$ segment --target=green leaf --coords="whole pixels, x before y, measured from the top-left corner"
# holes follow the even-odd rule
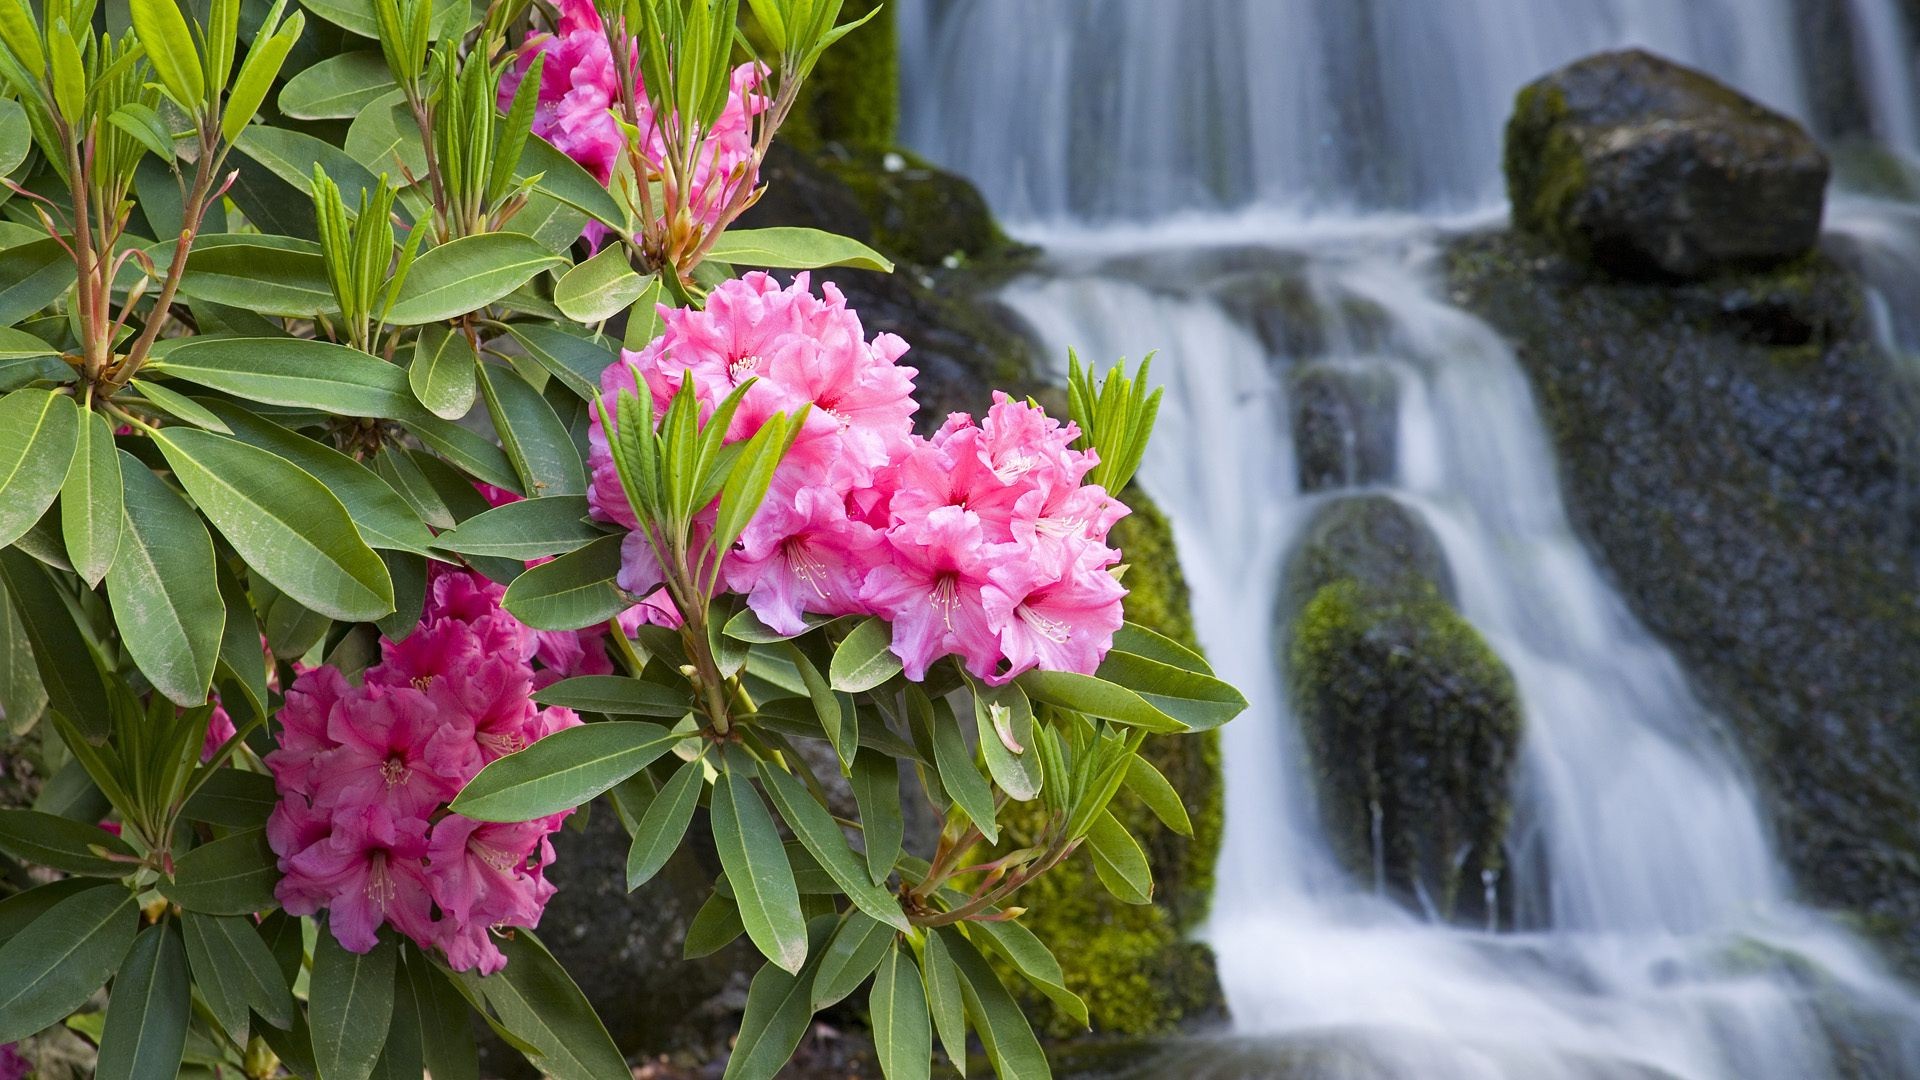
[[[423,328],[416,340],[412,361],[408,369],[408,382],[417,399],[432,413],[446,420],[458,420],[471,410],[477,391],[476,372],[478,357],[466,335],[439,325],[430,325]]]
[[[525,821],[574,808],[601,794],[666,753],[683,737],[655,724],[621,721],[588,724],[556,732],[487,765],[459,794],[449,808],[456,812],[483,821],[515,822]]]
[[[262,773],[244,772],[234,767],[213,770],[186,804],[182,811],[188,820],[241,829],[263,828],[267,818],[279,799],[272,777]]]
[[[1103,810],[1094,819],[1087,833],[1087,844],[1098,878],[1111,894],[1125,903],[1144,905],[1152,903],[1151,870],[1145,854],[1138,842],[1114,816],[1110,810]]]
[[[60,239],[46,238],[0,250],[0,324],[14,325],[46,307],[65,294],[75,281],[75,268]]]
[[[295,119],[312,120],[354,118],[377,99],[397,90],[382,53],[376,50],[364,50],[332,56],[302,70],[289,79],[280,91],[278,102],[280,112]]]
[[[390,936],[383,936],[368,954],[351,953],[341,946],[329,928],[322,928],[315,943],[309,995],[313,1047],[320,1080],[368,1080],[386,1040],[393,1011],[397,950]]]
[[[402,954],[395,971],[394,1006],[386,1038],[371,1075],[376,1080],[420,1080],[424,1075],[423,1018],[418,1009],[404,970],[405,958]]]
[[[875,689],[902,671],[902,663],[891,650],[892,630],[886,621],[877,617],[868,617],[859,623],[834,652],[830,671],[833,689],[851,693],[859,693]]]
[[[693,760],[682,765],[647,807],[635,830],[626,865],[627,888],[631,891],[637,889],[659,872],[678,849],[691,823],[704,782],[705,766],[701,760]]]
[[[566,263],[565,258],[552,254],[531,237],[514,233],[489,233],[460,238],[425,251],[413,264],[385,321],[400,326],[442,321],[480,309],[504,297],[545,269]]]
[[[519,930],[495,942],[508,959],[504,970],[483,980],[467,974],[458,976],[464,985],[483,995],[509,1033],[538,1052],[527,1056],[535,1067],[558,1080],[630,1080],[631,1071],[588,1001],[536,936],[529,931]]]
[[[110,606],[126,649],[153,687],[179,706],[190,707],[204,703],[214,673],[226,612],[219,590],[212,541],[198,514],[137,459],[121,451],[125,481],[125,537],[119,556],[107,577]]]
[[[1194,731],[1211,730],[1232,719],[1247,708],[1247,700],[1234,687],[1211,676],[1117,650],[1110,651],[1098,670],[1098,677],[1114,685],[1130,689],[1150,705]]]
[[[583,494],[587,488],[581,452],[569,432],[545,398],[509,367],[482,364],[479,369],[482,390],[497,432],[528,497]]]
[[[789,973],[769,962],[756,973],[749,987],[746,1010],[722,1080],[771,1080],[781,1071],[807,1032],[811,1022],[810,993],[813,976],[812,964],[798,973]],[[823,937],[830,920],[819,919],[817,934]]]
[[[17,1042],[79,1010],[120,966],[133,940],[139,922],[135,895],[117,884],[103,884],[60,899],[26,929],[0,946],[0,1042]]]
[[[80,417],[71,397],[37,389],[15,391],[0,400],[0,546],[12,544],[39,520],[59,492],[75,452]]]
[[[707,254],[709,260],[747,267],[809,269],[842,266],[886,272],[893,271],[893,263],[869,247],[849,238],[811,228],[778,227],[759,229],[731,229],[724,233]]]
[[[1033,715],[1030,701],[1016,683],[993,688],[970,679],[979,744],[993,780],[1016,801],[1030,801],[1039,795],[1043,778],[1039,755],[1028,751],[1033,743]]]
[[[288,237],[241,235],[204,237],[197,239],[179,288],[184,295],[266,315],[310,319],[321,313],[337,310],[338,304],[328,282],[324,258],[316,244]],[[168,263],[174,243],[171,239],[149,251],[161,267]]]
[[[422,1031],[434,1033],[423,1041],[424,1066],[434,1080],[479,1080],[479,1068],[468,1006],[455,986],[420,951],[408,949],[402,957],[403,979],[397,993],[411,997],[414,1011],[420,1018]]]
[[[169,161],[173,160],[173,136],[155,109],[142,102],[129,102],[118,107],[108,116],[109,123],[135,139],[160,159]]]
[[[238,440],[292,462],[338,497],[366,542],[375,548],[424,554],[435,541],[405,500],[384,480],[366,466],[326,444],[301,435],[262,418],[251,411],[230,402],[211,401],[209,410]]]
[[[256,35],[229,93],[221,124],[221,134],[230,144],[238,141],[261,106],[304,27],[304,14],[297,12],[270,36],[263,38]]]
[[[102,415],[90,411],[83,415],[77,428],[75,448],[62,486],[61,509],[62,532],[71,563],[89,587],[97,586],[111,568],[121,545],[123,520],[121,471],[111,427]]]
[[[205,406],[159,382],[152,382],[135,379],[129,385],[151,404],[179,420],[222,434],[232,434],[231,428]]]
[[[378,185],[377,177],[346,151],[310,134],[258,124],[246,126],[234,141],[233,147],[306,196],[312,197],[314,168],[317,164],[343,191],[374,190]]]
[[[815,713],[845,772],[856,758],[857,746],[857,720],[850,702],[837,694],[798,645],[790,642],[785,649],[807,691]]]
[[[720,860],[734,891],[747,932],[760,951],[782,970],[798,974],[808,954],[806,927],[792,870],[771,816],[747,775],[728,768],[721,773],[712,796],[712,829]]]
[[[274,853],[269,846],[263,829],[254,829],[219,838],[196,847],[176,860],[172,880],[159,883],[159,892],[185,909],[211,915],[245,915],[275,907],[274,888],[280,877]]]
[[[649,716],[677,719],[692,711],[693,704],[686,691],[634,678],[595,675],[574,677],[560,681],[534,693],[534,701],[544,705],[559,705],[580,711],[620,716]]]
[[[318,481],[285,459],[240,442],[194,429],[164,429],[153,435],[177,479],[250,567],[306,607],[335,619],[368,622],[394,609],[392,582],[382,562],[364,543],[340,501]]]
[[[31,125],[24,109],[19,102],[9,99],[0,99],[0,175],[10,174],[23,163],[32,145]]]
[[[571,630],[606,622],[626,609],[630,602],[614,582],[620,570],[622,537],[610,534],[517,576],[509,586],[502,603],[509,612],[532,628],[543,630]]]
[[[989,842],[997,842],[998,827],[991,788],[974,763],[973,755],[964,742],[957,722],[944,700],[936,701],[932,731],[935,761],[942,786],[979,829]]]
[[[102,851],[132,859],[135,854],[132,848],[118,837],[94,825],[29,809],[0,809],[0,850],[26,862],[73,874],[104,877],[122,877],[132,872],[134,864],[105,858],[95,852]]]
[[[877,1056],[886,1080],[929,1080],[932,1055],[932,1035],[928,1008],[918,967],[903,947],[890,950],[879,966],[869,998],[869,1010]]]
[[[359,112],[350,125],[344,143],[344,148],[351,157],[376,173],[398,176],[403,168],[416,176],[424,176],[426,157],[419,130],[400,90],[396,89],[376,99]]]
[[[507,323],[507,331],[538,364],[563,383],[576,395],[587,400],[595,399],[600,395],[599,381],[601,374],[609,365],[620,362],[616,344],[609,342],[604,344],[546,323]]]
[[[1096,677],[1061,671],[1036,670],[1023,673],[1015,681],[1033,700],[1140,728],[1153,733],[1175,733],[1189,730],[1185,724],[1157,708],[1136,692]]]
[[[723,631],[724,635],[735,640],[755,644],[769,644],[789,640],[802,635],[781,634],[764,625],[750,608],[740,611],[728,620]],[[835,617],[812,613],[802,613],[803,634],[835,621]]]
[[[178,930],[166,922],[146,928],[136,939],[115,978],[101,1040],[96,1073],[97,1080],[169,1080],[179,1072],[192,1010],[186,955]],[[170,8],[172,0],[152,0]]]
[[[715,892],[702,905],[689,925],[683,947],[683,958],[691,960],[711,955],[730,944],[746,931],[737,906],[731,898]]]
[[[970,942],[952,928],[941,928],[937,932],[961,977],[961,989],[965,1005],[997,1076],[1002,1080],[1046,1080],[1052,1076],[1047,1060],[1022,1010],[991,968]]]
[[[815,799],[799,779],[763,761],[759,764],[762,783],[795,836],[853,903],[866,914],[903,932],[911,931],[911,925],[893,894],[872,882],[863,860],[852,851],[838,824],[828,810]]]
[[[942,936],[937,931],[928,933],[924,939],[922,976],[926,998],[940,1042],[950,1061],[964,1078],[966,1068],[967,1048],[965,1008],[960,975]]]
[[[897,934],[893,928],[858,911],[852,911],[843,919],[819,960],[810,995],[810,1004],[813,1011],[819,1011],[843,1000],[861,985],[882,961],[894,944]]]
[[[0,946],[16,937],[56,903],[81,891],[99,887],[101,883],[81,878],[65,878],[12,894],[0,900]]]
[[[59,352],[54,346],[31,333],[9,327],[0,329],[0,361],[10,361],[54,357]],[[6,99],[0,99],[0,109],[9,104],[17,104]],[[62,365],[60,371],[71,371]]]
[[[1203,656],[1184,645],[1147,628],[1128,622],[1114,636],[1113,648],[1177,667],[1187,671],[1211,676],[1214,670]]]
[[[47,702],[47,694],[36,666],[32,644],[22,623],[3,587],[0,587],[0,731],[17,736],[24,734],[40,719]]]
[[[675,307],[673,298],[659,277],[655,274],[650,285],[634,302],[628,310],[627,322],[623,337],[622,348],[639,351],[660,334],[664,324],[658,310],[662,303]]]
[[[536,189],[617,229],[624,227],[626,216],[605,185],[578,163],[543,139],[535,135],[528,140],[515,173],[516,178],[539,176]]]
[[[474,517],[436,538],[433,545],[443,550],[468,554],[526,560],[567,553],[608,535],[586,519],[588,510],[585,496],[565,495],[523,500],[496,507]]]
[[[1144,758],[1136,754],[1130,760],[1124,785],[1140,798],[1164,825],[1183,836],[1193,837],[1193,826],[1178,792],[1157,768]]]
[[[173,0],[129,0],[131,23],[146,56],[168,92],[183,109],[190,111],[203,104],[207,91],[197,43],[184,15]]]
[[[62,714],[87,737],[105,738],[110,710],[105,687],[92,648],[76,623],[74,614],[45,567],[21,550],[0,550],[0,574],[29,643],[50,707]]]
[[[257,402],[352,416],[407,419],[417,409],[404,370],[349,347],[316,340],[288,338],[199,338],[186,341],[161,359],[148,363],[149,370]]]
[[[598,254],[573,267],[560,278],[554,289],[554,303],[569,318],[583,324],[599,323],[622,311],[640,297],[652,283],[651,277],[637,272],[630,265],[628,251],[624,244],[607,244]]]
[[[869,876],[875,885],[884,885],[901,851],[904,834],[904,819],[901,806],[898,767],[890,757],[869,753],[857,759],[850,774],[851,785],[864,829],[865,857]]]
[[[225,1008],[215,1007],[216,1015],[243,1044],[249,1009],[282,1030],[292,1025],[295,1004],[277,962],[251,919],[243,917],[219,917],[187,912],[182,919],[190,964],[204,996],[213,997],[208,988],[217,984]],[[238,1021],[237,1030],[229,1021]]]
[[[1025,978],[1054,1002],[1070,1017],[1083,1027],[1089,1026],[1089,1015],[1084,1001],[1067,988],[1061,967],[1051,952],[1032,931],[1015,921],[978,921],[971,924],[977,941],[982,941],[999,953]]]
[[[380,34],[372,0],[302,0],[302,6],[320,18],[360,37],[377,40]],[[464,30],[467,24],[457,20],[467,12],[464,0],[432,0],[429,18],[429,39],[438,37],[449,24],[451,14],[456,25]]]

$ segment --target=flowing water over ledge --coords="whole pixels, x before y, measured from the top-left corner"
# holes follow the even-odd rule
[[[904,70],[932,73],[905,86],[910,136],[932,157],[973,177],[1021,236],[1049,250],[1045,265],[1005,294],[1049,356],[1138,357],[1157,349],[1168,398],[1142,480],[1172,519],[1193,593],[1197,631],[1220,671],[1244,688],[1254,707],[1225,731],[1227,830],[1209,926],[1234,1022],[1233,1036],[1177,1046],[1137,1076],[1762,1080],[1920,1076],[1920,1002],[1846,932],[1794,903],[1745,768],[1671,656],[1628,612],[1569,529],[1550,447],[1522,371],[1500,335],[1441,296],[1435,260],[1445,230],[1498,213],[1500,131],[1515,88],[1548,69],[1595,49],[1634,42],[1703,67],[1801,117],[1815,112],[1789,0],[1048,0],[917,0],[902,8]],[[1463,612],[1515,674],[1527,727],[1505,879],[1486,881],[1493,926],[1471,930],[1415,915],[1335,865],[1282,672],[1281,571],[1317,505],[1361,490],[1384,494],[1416,513],[1438,536]],[[1851,202],[1837,209],[1831,245],[1867,275],[1884,341],[1912,351],[1920,340],[1920,220],[1909,207]],[[1294,380],[1309,371],[1393,386],[1391,410],[1353,421],[1346,485],[1307,494],[1297,478]],[[1859,85],[1874,135],[1900,151],[1915,146],[1915,88],[1901,65],[1901,17],[1889,0],[1846,0]],[[1296,297],[1276,328],[1225,293],[1226,268],[1251,264],[1287,279]],[[1391,448],[1386,467],[1360,461],[1361,446]]]

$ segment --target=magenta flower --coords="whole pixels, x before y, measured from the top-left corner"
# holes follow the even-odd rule
[[[972,511],[945,505],[930,512],[923,521],[894,530],[887,538],[894,556],[892,561],[873,568],[860,594],[875,613],[885,616],[893,625],[892,649],[903,663],[908,679],[921,682],[934,661],[950,653],[961,656],[969,670],[982,677],[993,674],[1000,658],[997,637],[985,613],[982,592],[994,564],[1006,554],[1000,547],[983,542],[981,520]]]
[[[216,698],[208,723],[200,757],[202,763],[210,762],[214,756],[237,733],[237,729],[228,713]]]
[[[748,604],[762,623],[781,634],[796,635],[805,630],[804,614],[811,612],[833,616],[865,611],[859,600],[859,589],[882,541],[874,528],[849,518],[844,499],[829,487],[809,486],[790,493],[776,490],[742,535],[739,549],[726,562],[728,587],[746,595]]]
[[[507,926],[534,927],[554,889],[542,872],[554,857],[549,837],[566,815],[529,822],[505,824],[479,822],[451,813],[435,824],[429,844],[428,862],[430,891],[440,910],[439,941],[456,969],[476,968],[485,976],[505,965],[505,958],[487,937],[490,928]]]
[[[330,834],[288,859],[288,876],[326,895],[330,927],[344,949],[365,953],[374,947],[379,926],[387,922],[414,940],[424,942],[433,937],[432,904],[423,861],[428,853],[425,820],[417,818],[397,818],[381,805],[366,804],[332,815]],[[310,910],[282,895],[282,904],[292,914],[312,914]]]
[[[24,1057],[14,1043],[0,1044],[0,1080],[25,1080],[33,1072],[33,1064]]]
[[[1108,570],[1110,550],[1084,540],[1076,540],[1064,574],[1057,573],[1042,560],[1021,558],[1004,560],[990,572],[991,583],[982,590],[982,604],[987,619],[997,635],[1000,650],[1010,665],[1009,670],[985,678],[996,686],[1030,669],[1091,673],[1098,668],[1124,620],[1122,601],[1127,592]]]
[[[441,708],[426,693],[410,686],[369,685],[351,707],[336,710],[328,732],[339,746],[315,759],[313,791],[316,807],[380,805],[399,817],[424,817],[436,806],[451,800],[478,769],[482,753],[470,719]]]

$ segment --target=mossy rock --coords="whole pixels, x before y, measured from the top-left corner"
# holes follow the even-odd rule
[[[1724,718],[1762,787],[1786,862],[1809,902],[1851,912],[1858,926],[1883,942],[1906,975],[1920,976],[1920,637],[1920,445],[1913,383],[1874,342],[1858,280],[1821,253],[1766,272],[1729,274],[1694,283],[1633,282],[1596,274],[1531,236],[1496,233],[1461,237],[1448,253],[1448,294],[1501,330],[1514,345],[1556,445],[1567,508],[1637,617],[1672,648],[1708,705]]]
[[[1804,127],[1702,73],[1638,49],[1595,54],[1545,76],[1520,90],[1507,130],[1504,162],[1515,227],[1544,236],[1572,257],[1623,275],[1697,278],[1718,270],[1768,266],[1804,255],[1817,241],[1830,163]]]
[[[1115,802],[1115,813],[1145,846],[1155,879],[1155,903],[1147,907],[1124,904],[1110,896],[1095,876],[1089,856],[1075,855],[1020,891],[1016,902],[1030,910],[1023,920],[1060,959],[1068,985],[1087,1002],[1094,1031],[1104,1034],[1155,1035],[1224,1016],[1224,1005],[1210,949],[1186,936],[1204,916],[1211,897],[1223,822],[1219,734],[1210,733],[1149,739],[1143,752],[1182,794],[1195,828],[1191,840],[1164,828],[1140,802],[1124,792]],[[1135,512],[1116,526],[1109,541],[1125,554],[1128,619],[1195,647],[1188,588],[1179,568],[1170,527],[1158,509],[1135,488],[1124,496]],[[1086,1034],[1041,996],[1022,991],[1031,1018],[1046,1034],[1063,1038]],[[1001,843],[1009,849],[1023,845],[1041,822],[1015,822]]]
[[[1292,680],[1329,837],[1342,864],[1361,880],[1376,879],[1378,886],[1415,909],[1482,923],[1487,919],[1479,881],[1504,867],[1503,849],[1511,813],[1510,790],[1522,732],[1522,712],[1512,675],[1475,629],[1426,582],[1381,589],[1348,577],[1316,591],[1295,621],[1290,656]]]
[[[863,148],[885,148],[894,145],[900,116],[898,48],[895,11],[897,4],[888,0],[846,0],[839,15],[842,26],[864,18],[868,20],[828,48],[803,86],[801,96],[782,133],[786,137],[809,146],[831,143]]]
[[[1289,377],[1297,477],[1303,492],[1380,484],[1393,478],[1398,448],[1399,381],[1385,362],[1367,361],[1321,361],[1295,367]]]

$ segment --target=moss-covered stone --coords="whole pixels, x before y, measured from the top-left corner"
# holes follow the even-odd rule
[[[1184,796],[1195,834],[1187,839],[1161,826],[1144,806],[1124,793],[1115,803],[1116,813],[1145,846],[1155,879],[1155,904],[1130,906],[1112,898],[1098,881],[1088,858],[1076,856],[1044,875],[1019,893],[1019,903],[1030,910],[1023,920],[1059,957],[1068,985],[1087,1002],[1094,1031],[1108,1035],[1152,1035],[1223,1015],[1224,1007],[1211,952],[1186,934],[1206,914],[1223,824],[1219,735],[1211,733],[1150,739],[1143,752]],[[1128,618],[1194,647],[1189,598],[1165,517],[1136,489],[1125,496],[1135,513],[1117,525],[1111,540],[1125,555]],[[1026,994],[1030,1014],[1038,1027],[1060,1038],[1084,1033],[1037,994]],[[1039,828],[1039,820],[1014,825],[1004,845],[1018,847]]]
[[[1426,581],[1383,588],[1346,577],[1320,588],[1294,622],[1290,660],[1293,683],[1330,841],[1344,865],[1417,909],[1429,907],[1443,917],[1487,918],[1478,881],[1504,867],[1503,847],[1511,814],[1510,784],[1520,742],[1521,710],[1512,676],[1480,635]]]
[[[1855,913],[1859,926],[1885,941],[1906,973],[1920,974],[1920,649],[1920,489],[1913,385],[1872,342],[1858,281],[1820,254],[1774,270],[1687,284],[1634,283],[1598,276],[1523,234],[1483,234],[1456,240],[1449,257],[1449,294],[1493,323],[1514,343],[1556,443],[1568,508],[1640,619],[1672,647],[1711,706],[1729,722],[1768,797],[1785,857],[1806,898]]]
[[[812,147],[830,143],[859,148],[890,148],[895,142],[899,119],[899,68],[895,11],[897,4],[888,0],[846,0],[841,10],[841,24],[868,20],[827,49],[802,89],[801,97],[782,134]]]

